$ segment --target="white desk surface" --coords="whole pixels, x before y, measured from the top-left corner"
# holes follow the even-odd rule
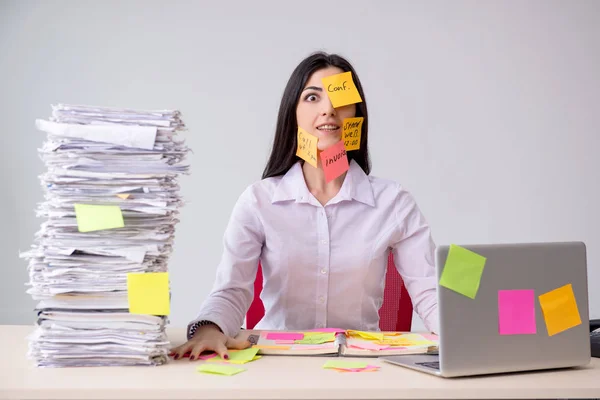
[[[327,357],[299,357],[268,356],[244,365],[248,370],[232,377],[196,373],[195,368],[200,361],[178,360],[159,367],[36,368],[26,357],[27,347],[26,335],[33,330],[33,326],[0,326],[0,345],[4,349],[0,367],[0,399],[273,399],[277,398],[300,399],[386,399],[421,398],[600,398],[600,359],[594,358],[588,366],[582,368],[498,375],[479,377],[446,379],[392,365],[377,359],[370,359],[372,364],[381,365],[378,372],[346,373],[321,369]],[[184,329],[168,329],[172,345],[183,343]]]

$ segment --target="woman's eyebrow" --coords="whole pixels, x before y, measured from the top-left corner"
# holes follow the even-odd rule
[[[303,91],[310,90],[323,91],[323,89],[318,87],[312,86],[310,86],[303,89]]]

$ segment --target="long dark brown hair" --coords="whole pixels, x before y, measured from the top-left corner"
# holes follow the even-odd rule
[[[303,89],[311,75],[318,70],[332,66],[339,68],[345,72],[351,71],[355,85],[363,101],[356,104],[356,117],[364,117],[361,136],[360,149],[347,152],[348,161],[354,160],[368,176],[371,168],[368,150],[368,117],[366,100],[360,80],[351,64],[340,55],[317,52],[304,59],[293,71],[283,93],[280,105],[272,150],[262,176],[263,179],[285,174],[300,158],[296,156],[297,144],[297,128],[296,109]]]

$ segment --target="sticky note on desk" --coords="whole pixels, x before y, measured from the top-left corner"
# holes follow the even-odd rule
[[[326,182],[329,182],[341,175],[349,169],[349,164],[345,147],[343,141],[340,141],[324,150],[320,154],[321,162],[324,172]]]
[[[323,368],[346,369],[357,369],[366,368],[369,364],[366,362],[346,361],[340,360],[331,360],[326,362],[323,366]]]
[[[257,348],[247,348],[249,349],[237,350],[228,350],[229,359],[225,360],[218,356],[210,359],[209,361],[214,362],[221,362],[242,363],[246,363],[254,360],[257,356],[259,349]]]
[[[478,254],[460,246],[454,245],[450,245],[449,251],[439,283],[440,285],[452,290],[474,300],[480,286],[480,282],[486,261],[486,258]]]
[[[498,290],[498,328],[500,336],[501,335],[536,334],[535,299],[534,290]]]
[[[127,287],[129,308],[129,312],[135,314],[164,315],[169,315],[170,311],[169,278],[168,272],[159,272],[155,273],[127,273]]]
[[[207,364],[202,364],[197,367],[197,371],[202,373],[206,373],[223,375],[230,376],[246,371],[245,368],[228,365],[216,364],[211,364],[205,363]]]
[[[552,336],[572,328],[581,324],[581,320],[573,290],[571,283],[543,294],[539,296],[539,300],[546,324],[548,335]]]
[[[329,98],[334,108],[342,107],[343,106],[362,102],[362,99],[354,82],[353,81],[352,73],[349,71],[342,73],[333,75],[322,78],[323,87]]]
[[[75,213],[79,232],[87,232],[110,229],[125,227],[122,212],[119,206],[104,205],[74,204]]]
[[[303,128],[298,127],[297,138],[297,148],[296,155],[304,160],[317,169],[317,144],[318,138],[305,131]]]

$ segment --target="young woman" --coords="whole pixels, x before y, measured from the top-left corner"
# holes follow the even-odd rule
[[[316,53],[303,60],[291,74],[281,101],[273,147],[261,180],[248,187],[240,196],[234,208],[224,236],[224,250],[212,291],[201,307],[199,315],[188,327],[188,342],[171,350],[175,359],[190,351],[191,361],[204,351],[212,350],[227,358],[227,348],[248,348],[249,342],[235,339],[253,298],[253,286],[260,260],[263,271],[264,287],[261,295],[266,313],[255,329],[302,330],[328,327],[374,331],[378,330],[379,312],[382,303],[388,254],[393,251],[395,263],[411,297],[415,309],[429,330],[437,332],[437,303],[434,270],[434,246],[428,225],[411,195],[400,184],[371,176],[368,149],[368,115],[365,97],[359,78],[350,63],[338,55]],[[337,178],[327,181],[320,160],[316,168],[296,156],[298,127],[318,138],[317,151],[321,152],[340,142],[344,118],[364,117],[359,149],[346,152],[350,168]],[[322,78],[349,71],[363,102],[334,108],[323,86]]]

